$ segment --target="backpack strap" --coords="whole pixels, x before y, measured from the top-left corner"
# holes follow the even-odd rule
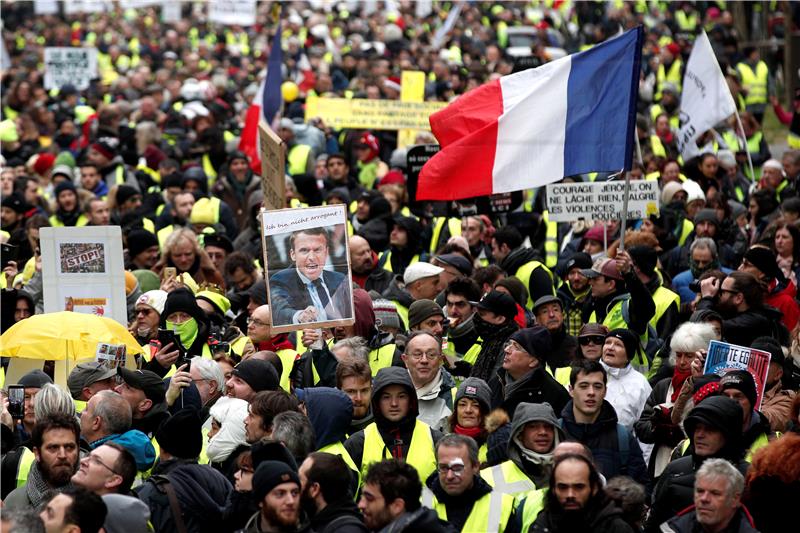
[[[629,437],[630,435],[626,427],[618,423],[616,427],[618,444],[618,449],[620,456],[621,472],[623,475],[627,475],[629,454],[630,450],[629,445]]]
[[[182,513],[175,491],[168,477],[166,476],[156,476],[155,482],[158,488],[164,492],[167,495],[175,524],[178,533],[188,533],[188,531],[183,520]]]

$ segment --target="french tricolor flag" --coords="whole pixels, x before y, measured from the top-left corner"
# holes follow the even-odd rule
[[[281,24],[279,19],[268,60],[267,75],[260,85],[257,93],[248,109],[240,138],[239,150],[243,152],[249,157],[251,168],[256,174],[261,174],[261,167],[258,143],[258,127],[259,121],[263,121],[275,130],[273,126],[276,120],[280,118],[280,113],[283,103],[281,85],[283,80],[282,71]]]
[[[431,129],[441,144],[441,150],[425,164],[420,174],[417,195],[417,200],[453,200],[528,189],[557,181],[564,177],[588,172],[629,170],[631,163],[643,33],[639,27],[585,51],[562,58],[538,67],[503,77],[472,90],[430,117]]]

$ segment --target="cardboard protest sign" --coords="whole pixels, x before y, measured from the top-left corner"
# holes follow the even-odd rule
[[[400,100],[404,102],[423,102],[425,94],[425,73],[420,71],[402,71],[401,78],[401,83]],[[402,129],[398,131],[398,148],[408,146],[415,144],[415,139],[419,131],[411,129]],[[424,129],[429,130],[429,126]]]
[[[253,26],[256,21],[256,0],[215,0],[208,3],[208,21],[226,25]]]
[[[262,171],[261,175],[262,181],[262,192],[264,196],[264,206],[268,209],[280,209],[285,207],[285,156],[285,145],[279,136],[272,131],[267,125],[259,122],[259,149]]]
[[[71,311],[109,317],[126,326],[128,322],[125,289],[125,272],[122,252],[121,229],[117,226],[96,227],[66,227],[44,228],[40,231],[40,246],[42,257],[42,268],[44,303],[44,312]]]
[[[88,89],[91,80],[98,77],[97,64],[97,48],[47,47],[44,54],[45,71],[44,84],[46,89],[59,89],[68,83],[80,90]]]
[[[330,327],[354,324],[354,315],[352,297],[352,282],[346,225],[346,206],[342,205],[261,211],[261,219],[268,299],[271,307],[271,330],[276,333],[312,328]]]
[[[443,102],[407,102],[396,100],[381,100],[311,97],[306,100],[306,120],[317,117],[322,118],[325,124],[334,129],[350,128],[355,129],[372,129],[399,130],[403,129],[424,130],[430,130],[429,116],[447,105]]]
[[[709,345],[704,368],[704,373],[708,374],[713,373],[722,376],[727,370],[746,370],[753,376],[756,385],[757,399],[754,409],[760,409],[765,387],[771,355],[767,352],[751,348],[739,346],[718,341],[712,340]]]
[[[625,181],[609,181],[607,182],[577,183],[565,183],[547,184],[546,189],[549,220],[557,222],[571,222],[582,218],[588,220],[605,220],[622,218]],[[657,181],[632,180],[628,195],[628,208],[627,219],[638,219],[659,213],[659,190]]]

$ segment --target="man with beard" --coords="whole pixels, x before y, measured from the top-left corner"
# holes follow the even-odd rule
[[[672,281],[672,289],[680,295],[681,316],[692,313],[691,306],[697,294],[688,287],[694,280],[698,280],[706,272],[713,270],[720,270],[727,275],[733,270],[720,266],[717,245],[713,239],[706,237],[699,237],[694,240],[689,248],[689,268],[676,275]]]
[[[36,508],[43,502],[48,491],[61,489],[70,485],[72,477],[78,469],[80,428],[76,419],[63,415],[52,415],[36,422],[31,439],[35,462],[31,467],[26,484],[13,490],[4,501],[4,511],[13,511],[31,507]]]
[[[422,489],[419,474],[412,466],[400,460],[392,459],[375,463],[370,466],[365,476],[358,507],[363,514],[365,524],[370,531],[390,531],[394,533],[411,532],[424,532],[428,533],[455,532],[453,526],[441,520],[433,510],[421,506],[420,501]]]
[[[591,461],[582,455],[569,453],[557,458],[554,465],[550,480],[549,489],[546,496],[544,509],[539,515],[529,531],[537,533],[547,532],[552,533],[566,533],[578,531],[633,533],[633,529],[623,520],[621,511],[605,495],[599,473]]]
[[[261,463],[254,474],[252,483],[253,487],[252,495],[259,504],[260,510],[250,518],[244,529],[245,533],[252,533],[273,531],[290,532],[303,532],[311,530],[304,515],[301,522],[300,495],[301,484],[297,473],[285,463],[278,461],[268,460]]]
[[[716,245],[720,260],[723,265],[737,265],[740,258],[731,246],[721,239],[720,223],[717,217],[716,210],[708,208],[699,210],[694,217],[694,230],[689,235],[684,244],[673,248],[661,256],[662,270],[674,277],[690,267],[690,250],[695,240],[701,238],[710,238]]]
[[[108,510],[100,496],[83,488],[77,487],[69,487],[62,491],[50,493],[39,515],[42,521],[45,533],[97,533],[104,530],[103,526]]]
[[[392,281],[392,273],[378,266],[378,256],[371,248],[369,242],[361,236],[356,235],[349,238],[349,251],[353,281],[367,291],[374,290],[380,294],[388,288]]]
[[[301,484],[300,504],[302,508],[310,517],[311,528],[317,533],[364,533],[368,531],[363,522],[363,518],[354,501],[352,493],[342,481],[350,475],[349,468],[341,456],[322,452],[314,452],[307,457],[299,467],[298,474]]]
[[[731,273],[720,283],[716,277],[705,278],[700,284],[701,298],[696,307],[697,310],[708,309],[716,310],[723,317],[722,336],[727,342],[741,346],[749,346],[756,337],[766,334],[776,334],[780,344],[788,345],[788,333],[780,321],[780,312],[773,308],[764,305],[764,291],[754,274],[737,271]]]
[[[558,290],[557,294],[562,303],[562,312],[565,317],[566,330],[569,335],[577,336],[584,323],[582,317],[582,308],[590,293],[589,279],[582,274],[582,270],[591,268],[592,264],[591,256],[583,252],[577,252],[567,261],[564,273],[564,282]]]
[[[50,216],[50,223],[53,227],[76,226],[84,226],[88,224],[88,218],[81,211],[77,190],[71,180],[65,180],[58,183],[54,189],[54,195],[56,202],[56,210],[54,214]]]
[[[348,434],[351,435],[363,429],[373,421],[373,416],[371,408],[372,384],[372,375],[370,367],[366,361],[355,359],[340,362],[336,370],[336,386],[350,398],[353,404],[353,413]]]
[[[477,354],[480,349],[480,345],[476,344],[479,338],[474,325],[474,318],[476,309],[473,303],[480,299],[480,289],[475,281],[467,277],[460,277],[450,282],[445,290],[445,308],[448,325],[447,337],[452,351],[465,357],[470,350],[475,349]]]

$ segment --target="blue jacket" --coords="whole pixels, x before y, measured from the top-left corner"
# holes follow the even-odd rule
[[[672,281],[672,290],[679,294],[681,304],[687,304],[692,302],[695,298],[697,294],[689,289],[689,286],[695,278],[691,270],[684,270],[684,271],[675,276]],[[720,267],[720,269],[723,273],[728,274],[733,271],[731,269],[724,267]]]

